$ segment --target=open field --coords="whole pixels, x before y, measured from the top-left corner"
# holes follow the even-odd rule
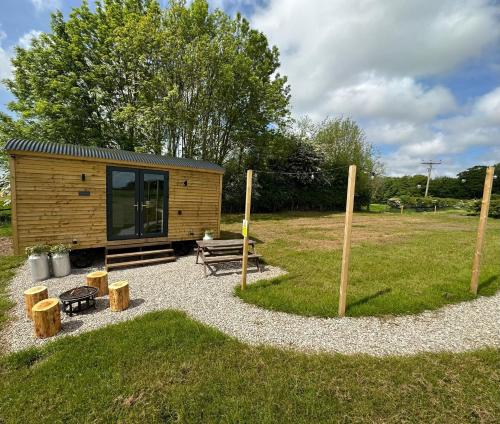
[[[478,218],[445,212],[441,213],[414,213],[401,215],[397,213],[360,213],[354,215],[347,316],[402,314],[411,314],[474,298],[469,292],[469,286]],[[257,214],[252,217],[251,237],[263,243],[257,247],[268,263],[284,268],[290,274],[268,281],[263,281],[251,286],[244,292],[236,289],[238,295],[246,301],[266,308],[310,316],[337,316],[344,219],[343,214],[299,213],[286,213],[274,215]],[[478,295],[491,296],[498,290],[500,282],[500,250],[498,246],[500,220],[489,220]],[[223,218],[223,237],[234,237],[240,230],[241,216],[230,215]]]
[[[187,318],[183,314],[169,311],[153,313],[134,320],[75,337],[59,340],[41,349],[31,349],[0,359],[0,422],[10,423],[25,422],[207,422],[309,423],[314,422],[382,422],[386,423],[415,422],[466,423],[471,422],[495,423],[500,416],[500,352],[491,350],[462,354],[428,354],[409,357],[391,357],[380,359],[365,356],[309,355],[270,348],[248,346]]]

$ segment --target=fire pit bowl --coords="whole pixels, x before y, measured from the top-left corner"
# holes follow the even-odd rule
[[[63,311],[70,316],[77,312],[80,312],[91,307],[91,306],[95,308],[95,298],[98,293],[98,288],[94,287],[86,286],[81,286],[69,290],[61,294],[59,297],[62,303],[62,307]]]

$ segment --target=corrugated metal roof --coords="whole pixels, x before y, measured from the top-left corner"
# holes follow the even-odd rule
[[[119,161],[141,163],[164,166],[171,166],[224,172],[224,168],[216,164],[209,162],[183,158],[179,158],[120,150],[78,145],[64,144],[49,142],[12,139],[5,144],[4,150],[9,151],[21,151],[80,157],[84,157],[100,159],[106,159],[114,161]]]

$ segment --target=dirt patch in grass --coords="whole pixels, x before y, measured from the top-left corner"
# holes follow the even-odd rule
[[[13,250],[12,249],[12,238],[10,237],[0,237],[0,256],[7,256],[12,255]]]
[[[264,243],[270,243],[277,240],[285,240],[299,250],[324,250],[341,249],[343,241],[344,221],[344,214],[317,215],[317,213],[304,213],[304,217],[297,217],[296,212],[290,219],[286,219],[286,214],[278,214],[276,219],[272,219],[266,214],[262,220],[260,214],[256,214],[251,225],[251,236]],[[353,246],[367,243],[380,244],[408,239],[419,234],[436,231],[445,232],[452,232],[475,231],[475,222],[472,218],[457,216],[457,220],[450,219],[450,215],[430,214],[415,215],[381,214],[355,214],[353,221],[352,236],[352,242]],[[240,230],[241,224],[232,216],[227,220],[229,224],[223,226],[224,230],[234,237]]]

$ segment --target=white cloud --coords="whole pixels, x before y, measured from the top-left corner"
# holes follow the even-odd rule
[[[476,146],[497,146],[500,142],[500,87],[497,88],[476,99],[470,108],[464,111],[465,113],[454,116],[447,119],[440,120],[435,123],[435,127],[446,134],[448,138],[448,146],[463,150]]]
[[[437,171],[442,174],[453,174],[462,169],[481,162],[487,163],[500,162],[500,87],[497,88],[476,99],[460,113],[453,116],[429,121],[428,123],[416,124],[409,122],[397,122],[393,123],[374,121],[367,126],[367,135],[369,139],[378,141],[385,144],[391,144],[399,146],[396,151],[385,158],[389,172],[393,174],[413,173],[418,171],[418,165],[421,159],[437,158],[445,160],[446,166],[439,167]],[[470,152],[477,147],[486,148],[489,153],[471,156]]]
[[[21,36],[18,42],[19,46],[25,49],[29,49],[31,46],[33,38],[38,38],[42,33],[41,31],[35,30],[31,30],[22,36]]]
[[[14,45],[10,45],[6,47],[2,44],[7,37],[5,32],[0,30],[0,80],[10,78],[12,75],[12,69],[11,60],[13,56],[14,52]],[[42,31],[32,30],[22,35],[16,44],[24,48],[28,48],[31,46],[31,42],[34,37],[38,37]],[[4,88],[0,84],[0,89]]]
[[[439,86],[428,89],[417,83],[413,79],[408,77],[387,79],[382,77],[378,77],[373,74],[361,74],[357,83],[339,88],[329,93],[329,99],[324,110],[333,114],[346,113],[353,116],[373,118],[398,119],[411,119],[415,121],[425,121],[442,114],[454,111],[456,107],[454,97],[446,88]]]
[[[453,70],[458,64],[481,53],[482,49],[500,38],[500,29],[496,17],[499,10],[484,0],[403,1],[397,0],[316,0],[313,4],[299,0],[271,0],[267,7],[259,9],[252,19],[254,25],[268,35],[272,43],[278,45],[282,54],[283,69],[290,79],[295,100],[294,105],[297,113],[311,113],[317,103],[328,101],[328,93],[359,80],[360,75],[372,72],[385,77],[418,77],[439,74]]]
[[[288,75],[292,90],[293,113],[297,116],[307,114],[317,121],[327,116],[349,115],[360,122],[372,142],[392,145],[401,161],[408,164],[408,173],[423,157],[442,156],[455,163],[446,172],[465,163],[458,155],[473,146],[491,146],[494,139],[498,143],[500,88],[478,99],[472,99],[469,105],[459,104],[447,87],[430,83],[434,78],[453,74],[462,65],[474,60],[484,60],[487,50],[500,43],[500,4],[489,0],[428,0],[412,1],[390,0],[316,0],[312,3],[301,0],[270,0],[251,17],[252,24],[267,35],[271,43],[279,47],[281,54],[281,73]],[[498,65],[493,58],[485,64],[493,70]],[[393,161],[388,160],[387,168],[392,174]]]
[[[376,140],[380,143],[385,144],[406,144],[423,140],[432,137],[431,132],[420,125],[410,121],[402,121],[390,122],[386,120],[373,120],[364,125],[365,132],[369,140]]]
[[[5,40],[6,36],[5,32],[0,31],[0,80],[5,79],[10,77],[11,73],[11,62],[10,64],[11,55],[9,50],[3,47],[3,40]]]
[[[51,10],[60,8],[61,6],[61,1],[59,0],[31,0],[31,2],[37,11]]]
[[[475,106],[475,113],[484,117],[484,119],[494,124],[500,124],[500,86],[498,88],[479,99]]]
[[[410,157],[421,157],[419,158],[433,157],[437,155],[441,155],[451,153],[444,139],[444,134],[438,134],[430,140],[424,140],[404,146],[398,151],[401,153],[406,154]]]
[[[422,164],[422,159],[429,159],[428,157],[416,158],[412,155],[401,151],[398,151],[386,156],[386,163],[390,165],[391,170],[390,175],[394,176],[398,176],[420,174],[427,174],[427,165]],[[470,162],[461,158],[457,158],[451,155],[444,155],[439,158],[444,160],[441,165],[434,167],[432,177],[441,176],[455,176],[458,171],[466,169],[470,166]]]

